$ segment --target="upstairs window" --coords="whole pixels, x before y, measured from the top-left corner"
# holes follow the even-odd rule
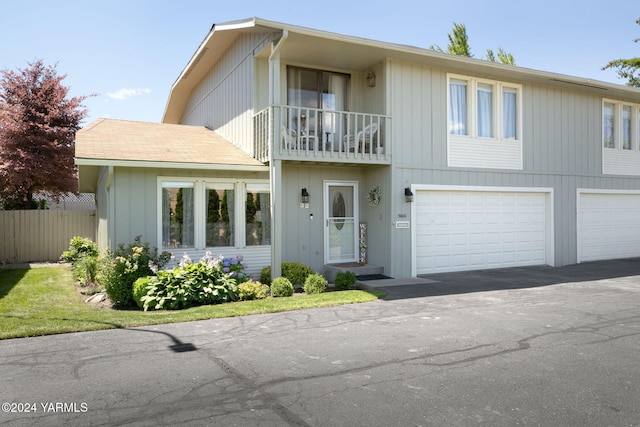
[[[610,100],[603,100],[602,127],[602,143],[604,148],[631,151],[636,151],[640,150],[640,104],[633,104]]]
[[[609,102],[605,102],[603,109],[603,146],[606,148],[615,148],[615,108],[616,110],[615,104]]]
[[[513,84],[461,76],[449,75],[448,107],[449,135],[465,135],[472,138],[487,138],[497,140],[520,140],[520,98],[521,86]]]

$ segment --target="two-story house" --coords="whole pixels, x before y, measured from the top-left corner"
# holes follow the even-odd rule
[[[326,265],[366,262],[397,278],[436,272],[547,264],[557,266],[592,260],[640,256],[640,91],[628,87],[445,54],[421,48],[386,43],[254,18],[214,25],[173,85],[161,124],[99,120],[77,133],[76,151],[81,191],[96,192],[99,245],[106,248],[130,242],[138,235],[160,249],[197,258],[207,251],[228,256],[242,255],[254,274],[268,264],[277,276],[282,261],[299,261],[322,273]]]

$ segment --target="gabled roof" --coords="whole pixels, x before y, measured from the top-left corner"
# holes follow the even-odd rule
[[[489,61],[437,52],[430,49],[373,40],[276,22],[254,17],[245,20],[216,24],[211,29],[173,85],[171,90],[162,121],[166,123],[180,123],[187,101],[193,90],[216,62],[227,50],[239,35],[250,32],[265,33],[264,50],[253,55],[269,57],[271,42],[277,42],[281,60],[299,63],[320,64],[332,68],[364,72],[388,58],[436,66],[452,72],[469,73],[494,78],[576,89],[583,91],[596,92],[605,97],[614,97],[635,102],[640,98],[640,90],[626,86],[566,75],[501,64]]]
[[[75,146],[75,162],[79,167],[79,176],[81,191],[91,192],[95,185],[98,167],[104,166],[206,169],[224,170],[269,171],[267,167],[214,132],[204,127],[158,123],[141,122],[107,119],[99,119],[77,132]]]

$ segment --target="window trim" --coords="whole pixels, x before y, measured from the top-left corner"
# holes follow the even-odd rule
[[[603,150],[613,150],[630,153],[640,151],[640,104],[605,98],[602,98],[601,123],[602,128],[601,141],[601,146]],[[613,114],[614,118],[613,129],[613,147],[609,147],[605,145],[605,133],[604,118],[605,106],[609,104],[613,106]],[[624,107],[631,107],[630,126],[630,149],[623,148],[623,113]]]
[[[464,138],[476,140],[503,141],[522,141],[522,85],[514,83],[449,73],[447,76],[447,88],[446,92],[447,100],[447,133],[449,138]],[[449,129],[451,124],[450,119],[451,110],[450,87],[452,81],[459,81],[466,82],[467,86],[466,113],[467,113],[466,134],[452,134]],[[478,135],[478,122],[477,118],[478,114],[478,91],[481,86],[487,86],[491,86],[492,100],[492,106],[491,110],[492,114],[492,127],[493,137],[484,137]],[[516,100],[516,138],[503,138],[504,128],[503,91],[505,88],[515,90]]]
[[[239,249],[246,248],[246,236],[245,211],[247,184],[265,184],[270,191],[270,180],[260,179],[217,178],[172,176],[157,176],[157,203],[156,207],[157,221],[157,245],[160,250],[176,251],[180,249],[162,247],[162,196],[163,184],[171,184],[192,183],[194,191],[194,248],[184,248],[188,251],[218,248],[232,248]],[[208,184],[217,184],[232,184],[234,191],[234,202],[235,206],[234,213],[235,226],[234,245],[221,247],[206,247],[206,197],[205,193]]]

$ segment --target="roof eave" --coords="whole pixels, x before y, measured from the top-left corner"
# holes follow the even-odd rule
[[[98,167],[103,166],[145,168],[176,169],[188,169],[230,171],[263,172],[269,172],[269,167],[265,165],[220,164],[202,163],[176,162],[157,161],[135,160],[96,159],[94,158],[75,158],[75,165],[80,166]]]

